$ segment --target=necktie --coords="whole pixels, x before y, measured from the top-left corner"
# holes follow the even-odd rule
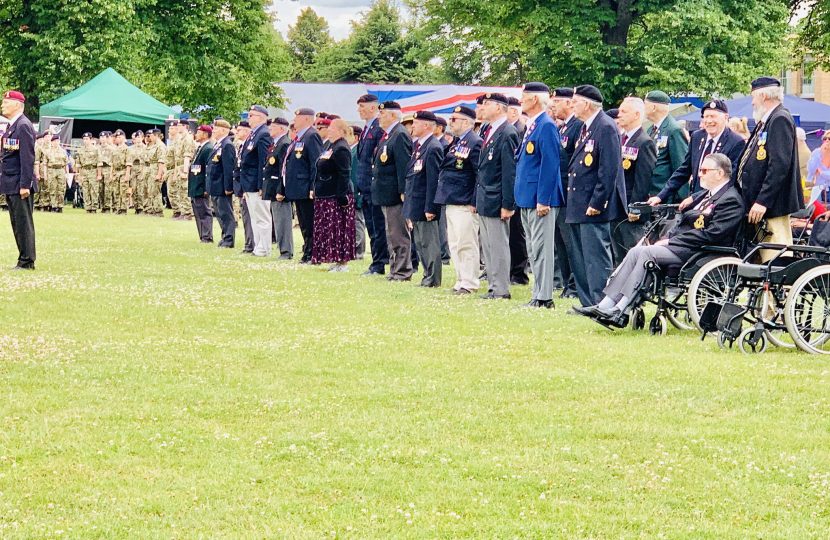
[[[485,130],[483,134],[484,144],[486,145],[487,141],[488,143],[490,133],[493,125],[489,125]]]
[[[742,181],[741,177],[744,166],[756,144],[758,134],[763,130],[763,122],[759,122],[756,126],[749,141],[747,143],[745,147],[744,152],[741,158],[736,178],[738,186],[742,186]]]
[[[421,145],[420,141],[417,141],[414,148],[414,155],[418,153]]]
[[[701,159],[702,164],[702,160],[712,153],[713,148],[714,144],[714,139],[710,138],[705,148]]]
[[[627,142],[629,137],[628,137],[627,133],[623,135],[622,142],[621,141],[622,146],[625,146]]]

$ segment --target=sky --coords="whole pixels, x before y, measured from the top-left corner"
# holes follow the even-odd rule
[[[297,17],[303,9],[310,7],[320,16],[326,19],[329,24],[331,37],[338,40],[348,37],[350,30],[350,20],[359,20],[361,11],[367,11],[372,0],[274,0],[273,4],[278,20],[275,27],[286,37],[289,25],[295,24]]]

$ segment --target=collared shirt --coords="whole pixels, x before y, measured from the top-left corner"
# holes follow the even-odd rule
[[[572,113],[564,120],[564,124],[567,125],[568,125],[575,116],[576,115]]]
[[[9,120],[9,124],[7,129],[14,125],[17,120],[24,114],[21,112],[14,116]]]
[[[702,211],[706,204],[708,204],[714,196],[727,187],[731,183],[727,180],[717,187],[712,190],[709,190],[709,193],[704,197],[701,200],[695,208]]]
[[[394,127],[400,123],[401,122],[396,121],[388,127],[385,131],[387,135],[389,134]]]
[[[761,122],[765,124],[766,124],[767,121],[769,117],[778,107],[782,105],[783,104],[779,104],[772,108],[767,111],[762,117]]]
[[[546,114],[544,110],[541,111],[529,119],[526,125],[528,129],[526,130],[525,137],[527,137],[527,136],[531,130],[535,127],[535,123],[538,118],[543,114]]]
[[[664,116],[658,120],[660,121],[654,123],[655,128],[659,130],[660,127],[665,121],[668,116],[668,114]]]
[[[707,134],[706,141],[703,148],[705,153],[705,149],[709,146],[710,141],[712,141],[711,148],[711,152],[714,153],[717,146],[719,140],[722,136],[725,130],[724,128],[718,135],[713,138]],[[699,164],[701,166],[704,158],[701,154],[701,160]]]
[[[430,133],[422,138],[418,139],[417,139],[419,146],[423,147],[422,146],[429,140],[429,138],[433,136],[434,135]]]
[[[507,117],[504,116],[490,124],[487,138],[484,142],[485,146],[487,143],[498,128],[507,121]]]
[[[375,115],[374,117],[367,121],[365,125],[364,134],[370,129],[372,125],[378,117],[378,115]]]
[[[593,122],[600,113],[603,112],[602,109],[600,109],[584,122],[584,129],[585,131],[589,130]]]
[[[637,127],[630,131],[624,132],[623,134],[626,139],[626,142],[630,141],[636,134],[641,128],[643,126],[637,126]]]
[[[305,128],[297,133],[297,140],[301,139],[306,132],[312,127],[310,126],[306,128]]]

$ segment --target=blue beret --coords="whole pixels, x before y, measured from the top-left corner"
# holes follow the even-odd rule
[[[255,104],[250,107],[250,111],[252,111],[257,112],[266,116],[267,117],[268,116],[268,112],[266,108],[264,106]]]
[[[701,116],[708,110],[714,110],[719,111],[723,113],[728,114],[728,107],[724,101],[717,99],[713,99],[706,103],[701,111]]]
[[[296,110],[294,113],[297,116],[315,116],[315,111],[310,108],[304,107]]]

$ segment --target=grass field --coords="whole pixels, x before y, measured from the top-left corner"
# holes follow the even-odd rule
[[[830,359],[774,349],[759,357],[719,350],[714,341],[674,330],[665,339],[627,331],[614,334],[566,312],[568,305],[560,300],[555,311],[525,311],[517,307],[529,299],[528,287],[513,287],[513,301],[490,302],[448,294],[455,272],[445,267],[445,289],[431,290],[359,276],[368,263],[356,260],[348,273],[333,274],[287,261],[257,259],[198,243],[194,223],[135,216],[89,215],[73,210],[63,215],[37,213],[38,259],[35,273],[8,271],[17,258],[6,212],[0,219],[0,539],[146,539],[794,539],[830,537],[830,425],[827,402]]]

